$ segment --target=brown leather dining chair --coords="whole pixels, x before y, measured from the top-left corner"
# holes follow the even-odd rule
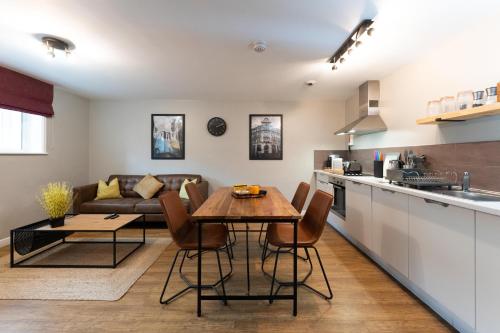
[[[189,250],[198,250],[198,229],[195,224],[191,221],[177,191],[170,191],[158,197],[160,201],[167,225],[174,242],[179,248],[170,267],[169,272],[160,297],[160,303],[167,304],[173,301],[186,292],[191,289],[197,289],[197,285],[192,283],[182,272],[185,259]],[[203,226],[202,250],[205,252],[213,250],[216,254],[220,279],[213,284],[203,285],[200,288],[207,289],[211,288],[214,289],[220,284],[222,288],[223,295],[226,296],[224,283],[232,273],[232,263],[227,245],[228,237],[228,232],[226,226],[222,224],[209,224]],[[179,274],[186,284],[187,287],[165,300],[163,299],[175,265],[180,253],[184,253],[179,268]],[[224,250],[225,248],[230,266],[230,272],[223,276],[221,262],[219,252]]]
[[[306,258],[310,266],[309,271],[306,276],[297,284],[310,290],[328,300],[333,298],[333,294],[318,251],[315,245],[322,235],[333,200],[332,195],[320,190],[316,190],[303,218],[298,225],[297,247],[305,249]],[[277,247],[276,254],[272,276],[263,269],[264,274],[272,279],[270,295],[273,296],[273,289],[276,281],[279,285],[274,295],[278,294],[280,287],[293,286],[293,282],[284,282],[277,279],[276,274],[279,254],[284,253],[280,250],[293,248],[293,225],[273,223],[269,225],[267,233],[267,243]],[[308,249],[314,249],[329,293],[326,295],[305,283],[312,273],[312,261]],[[264,256],[263,260],[267,259]]]
[[[310,185],[308,183],[302,182],[298,184],[298,186],[293,198],[292,197],[291,205],[300,213],[301,213],[307,198],[310,189]],[[261,239],[263,232],[264,234],[264,227],[265,223],[261,223],[261,229],[260,229],[258,242],[261,247],[262,247],[265,245],[261,243]]]
[[[206,199],[201,193],[198,187],[193,183],[189,183],[185,185],[185,188],[191,203],[193,212],[197,210],[205,201]],[[236,233],[233,224],[226,223],[226,227],[231,230],[233,235],[233,239],[231,239],[231,233],[229,234],[229,238],[231,249],[231,255],[234,259],[234,253],[232,252],[232,248],[236,242]],[[191,256],[190,257],[188,253],[188,258],[194,257],[195,255]]]

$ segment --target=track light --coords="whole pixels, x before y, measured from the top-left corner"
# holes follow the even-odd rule
[[[360,40],[364,34],[372,36],[374,29],[372,26],[374,22],[368,19],[359,23],[349,36],[335,52],[327,61],[333,64],[332,70],[337,70],[338,68],[337,64],[343,64],[346,60],[346,56],[353,53],[354,49],[362,45],[362,41]]]
[[[66,57],[69,57],[71,53],[75,48],[74,44],[70,41],[58,37],[46,35],[37,35],[40,39],[44,45],[47,51],[47,54],[54,59],[56,55],[55,50],[61,51],[65,53]]]

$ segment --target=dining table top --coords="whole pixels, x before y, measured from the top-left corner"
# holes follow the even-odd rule
[[[260,188],[268,192],[265,196],[258,198],[236,198],[232,196],[233,187],[221,187],[210,196],[196,211],[191,218],[196,221],[225,220],[245,220],[246,222],[257,221],[276,221],[283,220],[292,221],[301,219],[301,215],[290,203],[276,187],[266,186]]]

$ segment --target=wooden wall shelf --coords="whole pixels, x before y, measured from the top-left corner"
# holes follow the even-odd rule
[[[452,122],[457,122],[488,116],[496,115],[500,115],[500,103],[496,103],[492,104],[484,105],[479,107],[471,108],[459,111],[446,113],[427,117],[416,120],[417,125],[421,125],[438,124]]]

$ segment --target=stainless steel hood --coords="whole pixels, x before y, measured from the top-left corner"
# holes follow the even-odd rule
[[[354,121],[346,125],[346,126],[335,132],[335,135],[361,135],[379,132],[387,130],[387,127],[383,120],[378,113],[379,113],[380,86],[378,81],[373,80],[366,82],[359,87],[359,117]]]

